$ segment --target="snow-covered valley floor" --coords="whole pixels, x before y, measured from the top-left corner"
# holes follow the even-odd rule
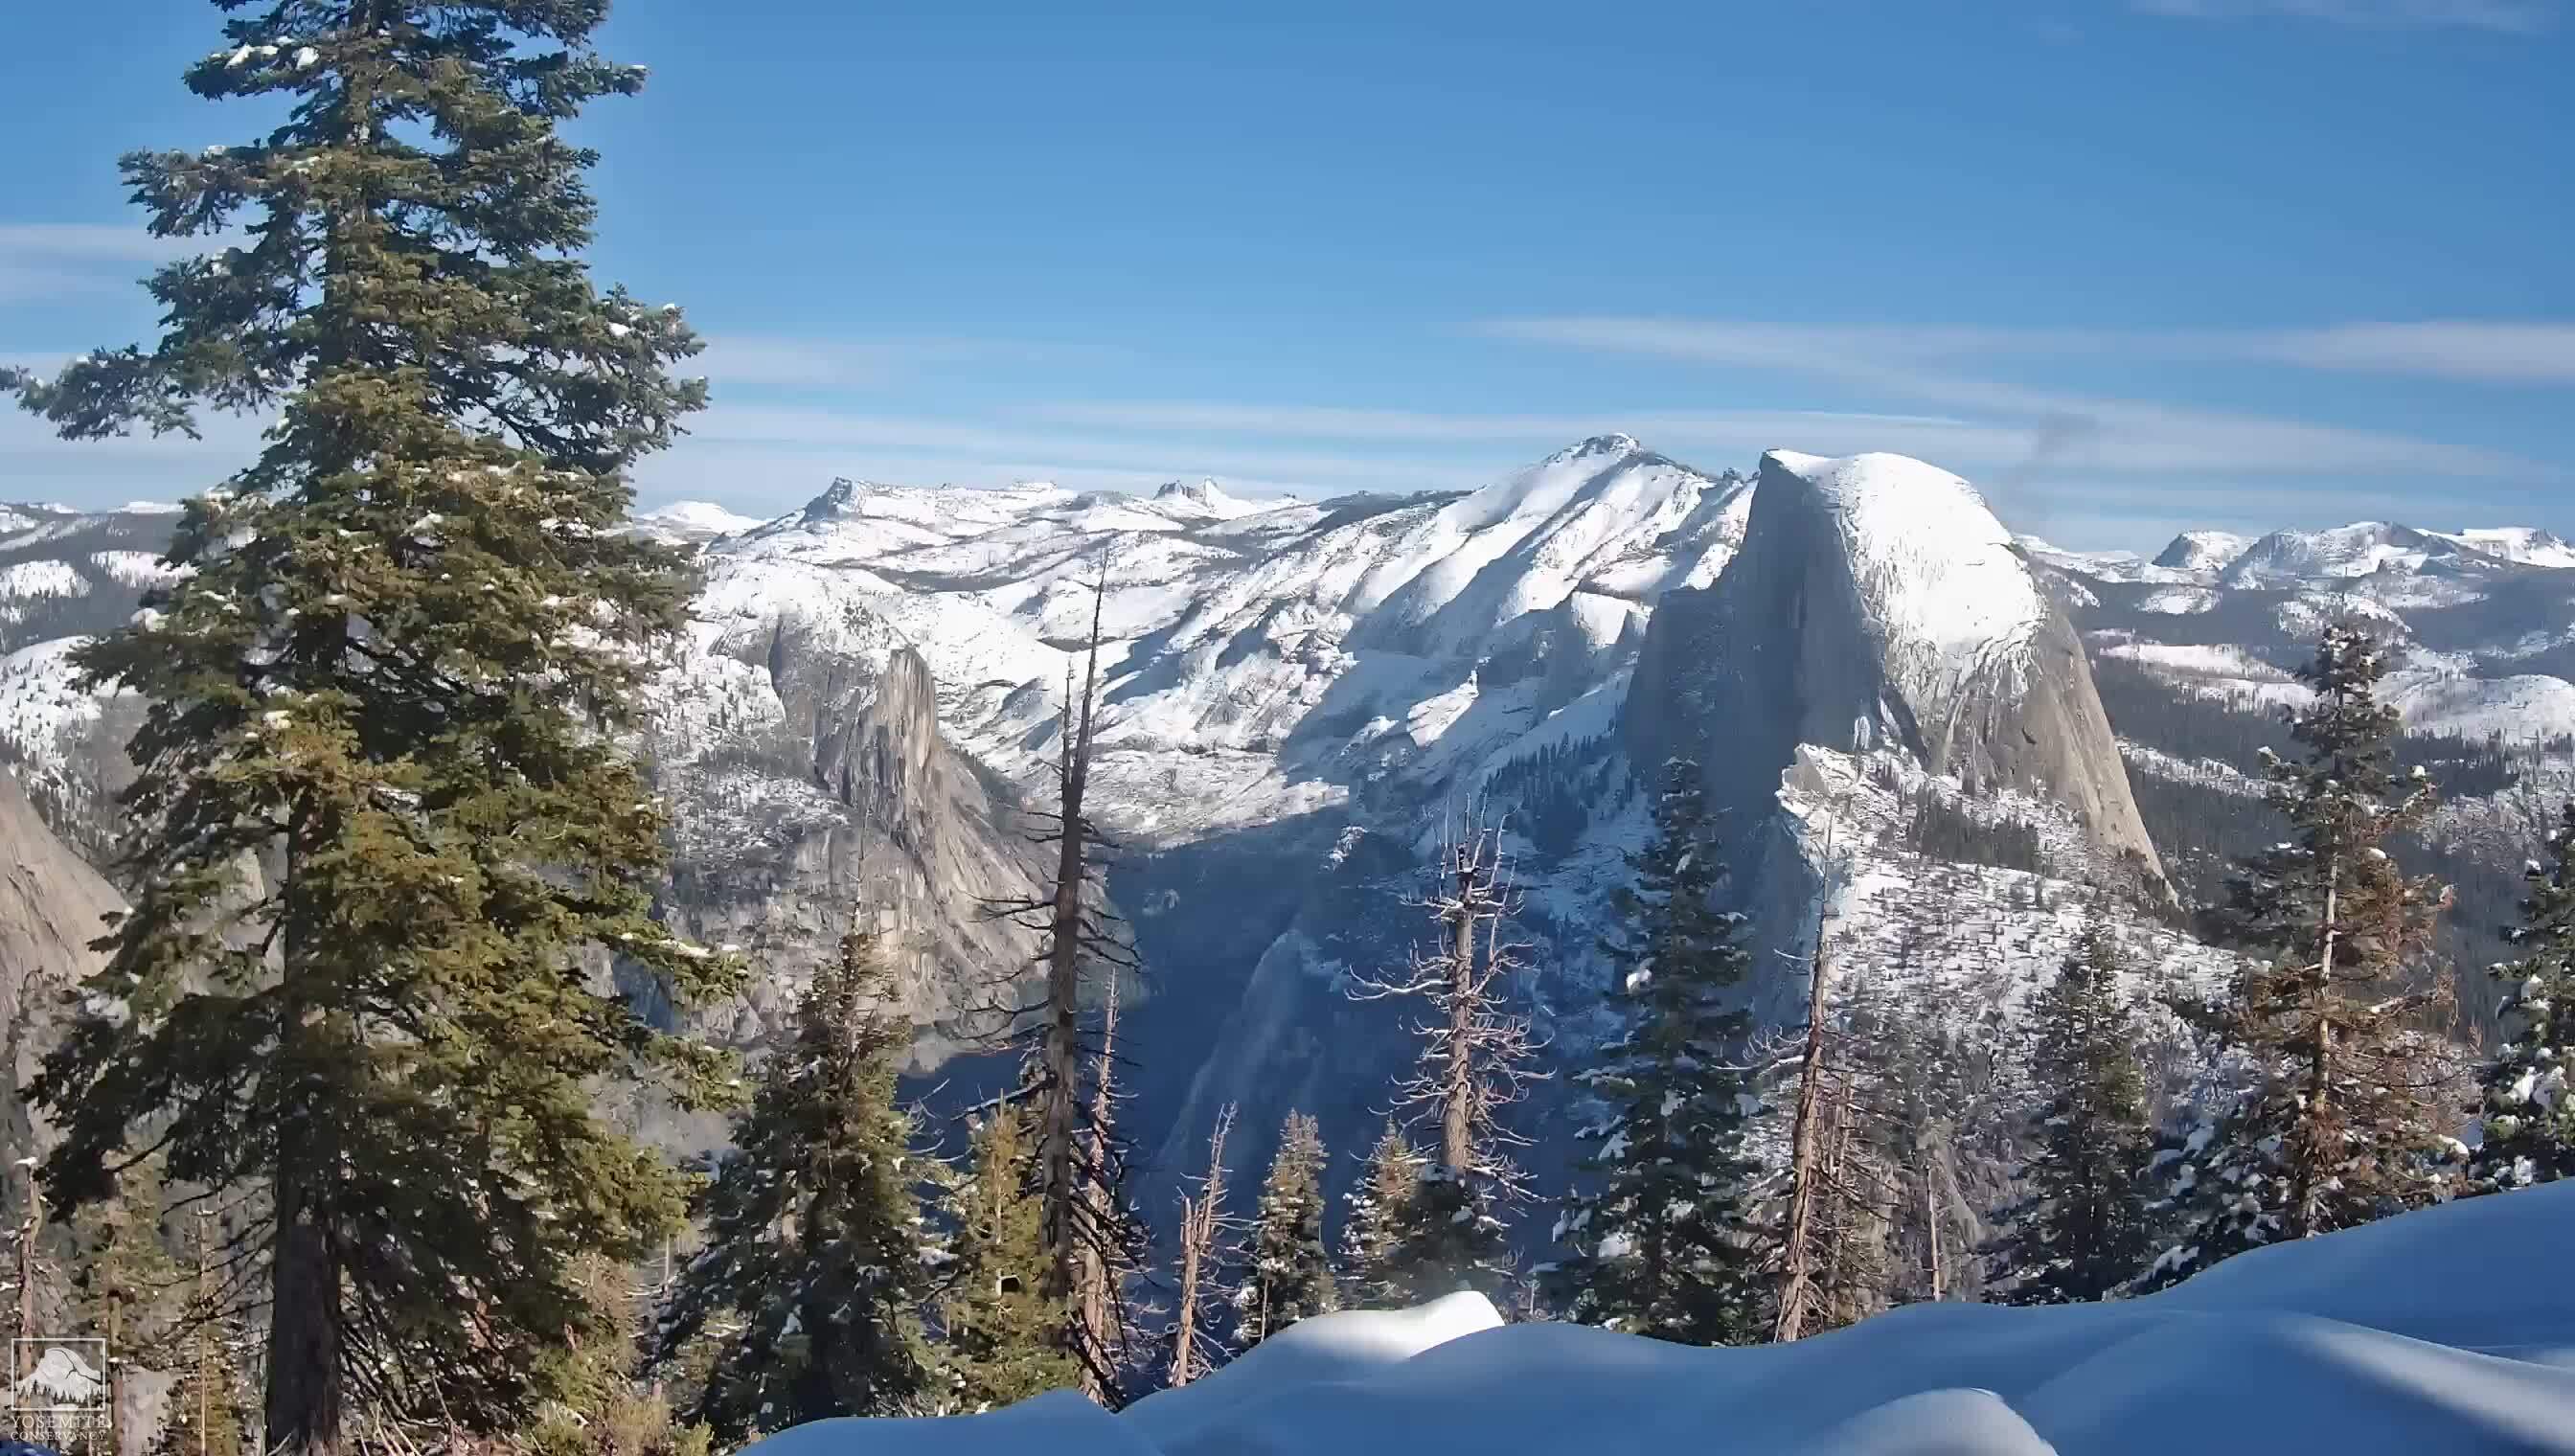
[[[1204,1381],[1111,1416],[1064,1392],[991,1415],[922,1421],[823,1421],[759,1442],[760,1456],[1265,1456],[1471,1452],[1476,1456],[2109,1456],[2575,1452],[2575,1182],[2450,1205],[2337,1235],[2240,1256],[2160,1296],[2109,1304],[2018,1309],[1966,1304],[1917,1305],[1792,1345],[1698,1351],[1565,1324],[1502,1325],[1478,1295],[1458,1295],[1412,1311],[1330,1315],[1300,1324]]]

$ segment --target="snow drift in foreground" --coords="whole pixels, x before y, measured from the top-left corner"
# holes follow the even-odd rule
[[[2242,1255],[2163,1295],[2112,1304],[2019,1309],[1963,1304],[1916,1305],[1795,1345],[1699,1351],[1566,1324],[1502,1326],[1480,1297],[1460,1294],[1411,1311],[1329,1315],[1299,1325],[1196,1386],[1148,1398],[1115,1417],[1063,1392],[991,1415],[935,1421],[818,1421],[759,1443],[760,1456],[969,1456],[1042,1450],[1050,1456],[1365,1456],[1372,1452],[1581,1453],[1791,1453],[1795,1456],[2159,1456],[2163,1453],[2575,1453],[2575,1182],[2451,1205],[2342,1234]]]

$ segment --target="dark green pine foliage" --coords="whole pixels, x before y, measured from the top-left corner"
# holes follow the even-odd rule
[[[685,1418],[707,1424],[724,1446],[825,1416],[917,1414],[924,1409],[936,1384],[922,1316],[932,1294],[920,1188],[927,1163],[912,1157],[913,1121],[897,1102],[897,1072],[909,1046],[909,1023],[890,1011],[892,979],[874,934],[855,929],[843,938],[837,959],[820,968],[798,1005],[795,1037],[764,1065],[751,1106],[732,1126],[733,1148],[704,1192],[707,1247],[679,1276],[657,1336],[656,1362],[668,1362],[704,1333],[721,1330],[707,1386]]]
[[[2508,1190],[2575,1176],[2575,1098],[2569,1095],[2569,1067],[2575,1065],[2575,801],[2568,802],[2546,843],[2550,862],[2530,861],[2526,875],[2530,888],[2523,902],[2523,922],[2507,935],[2525,954],[2492,969],[2505,984],[2506,1038],[2482,1073],[2483,1138],[2473,1170],[2472,1186],[2482,1191]]]
[[[1625,928],[1602,945],[1637,1005],[1632,1025],[1580,1079],[1607,1106],[1606,1116],[1579,1134],[1599,1145],[1581,1164],[1591,1186],[1569,1199],[1557,1231],[1567,1251],[1550,1278],[1552,1301],[1572,1318],[1676,1343],[1711,1345],[1748,1341],[1760,1324],[1761,1286],[1755,1237],[1746,1208],[1750,1183],[1760,1170],[1744,1147],[1752,1095],[1740,1061],[1749,1021],[1734,999],[1750,957],[1737,938],[1742,918],[1714,907],[1722,866],[1695,763],[1676,758],[1665,765],[1650,843],[1627,857],[1636,882],[1621,897]]]
[[[728,991],[738,968],[669,935],[651,915],[665,871],[664,815],[618,742],[691,590],[679,556],[627,532],[630,464],[668,444],[705,389],[667,371],[700,347],[675,312],[596,292],[581,261],[596,210],[582,178],[595,158],[556,131],[590,99],[637,91],[642,75],[590,51],[603,0],[223,0],[225,44],[185,77],[199,97],[246,100],[275,126],[231,148],[128,155],[123,172],[157,236],[238,235],[241,246],[167,265],[148,284],[164,315],[159,343],[85,355],[52,379],[8,382],[67,437],[190,430],[195,408],[251,410],[275,418],[256,463],[185,507],[166,560],[181,573],[122,631],[81,650],[80,673],[149,700],[135,737],[122,876],[135,888],[79,1021],[32,1089],[66,1134],[43,1171],[58,1206],[104,1199],[130,1131],[149,1124],[173,1183],[256,1191],[268,1274],[265,1431],[272,1450],[331,1456],[361,1414],[478,1433],[520,1429],[543,1399],[543,1350],[598,1326],[571,1273],[577,1253],[636,1260],[684,1208],[680,1173],[593,1114],[601,1082],[649,1066],[701,1101],[723,1081],[719,1058],[651,1027],[600,975],[604,947],[684,1001]]]
[[[1324,1232],[1325,1199],[1321,1185],[1327,1156],[1317,1120],[1302,1113],[1290,1113],[1283,1128],[1280,1143],[1267,1176],[1249,1243],[1246,1277],[1234,1296],[1238,1345],[1244,1350],[1302,1319],[1339,1308],[1339,1293]]]
[[[2140,1028],[2119,992],[2117,951],[2103,930],[2088,929],[2056,978],[2038,993],[2030,1012],[2032,1042],[2026,1071],[2042,1098],[2028,1121],[2027,1141],[2032,1151],[2021,1172],[2028,1196],[1998,1215],[2001,1231],[1985,1254],[1994,1302],[2021,1304],[2088,1302],[2108,1298],[2130,1281],[2154,1253],[2146,1168],[2155,1146],[2144,1073],[2138,1059]]]
[[[2358,625],[2340,622],[2327,630],[2314,660],[2299,676],[2315,696],[2291,718],[2301,762],[2269,756],[2272,802],[2290,822],[2290,838],[2240,863],[2224,920],[2238,944],[2258,957],[2209,1019],[2228,1065],[2243,1071],[2230,1099],[2157,1152],[2174,1177],[2157,1215],[2170,1214],[2173,1233],[2138,1285],[2160,1288],[2243,1249],[2335,1231],[2437,1201],[2450,1191],[2455,1096],[2440,1039],[2423,1028],[2443,1012],[2446,984],[2420,963],[2445,896],[2436,883],[2403,875],[2383,846],[2419,824],[2433,798],[2419,767],[2400,783],[2389,766],[2399,716],[2376,696],[2387,667],[2383,647]]]
[[[1381,1280],[1388,1303],[1411,1306],[1465,1290],[1480,1292],[1500,1305],[1517,1282],[1501,1219],[1496,1214],[1490,1185],[1475,1175],[1459,1176],[1433,1158],[1422,1163],[1411,1196],[1395,1207],[1392,1248],[1383,1263]]]
[[[1425,1162],[1398,1125],[1389,1120],[1369,1155],[1360,1183],[1346,1197],[1342,1252],[1342,1283],[1345,1296],[1359,1308],[1381,1308],[1402,1302],[1408,1287],[1399,1279],[1396,1264],[1400,1235],[1421,1188]]]
[[[1043,1236],[1043,1208],[1035,1189],[1036,1153],[1024,1113],[1004,1104],[975,1131],[971,1167],[954,1192],[951,1208],[955,1229],[947,1280],[937,1305],[945,1386],[939,1408],[970,1413],[1010,1405],[1049,1391],[1077,1387],[1083,1374],[1082,1362],[1061,1343],[1066,1309],[1042,1291],[1049,1260]]]

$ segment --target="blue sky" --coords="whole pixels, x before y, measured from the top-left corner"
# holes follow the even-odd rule
[[[2182,524],[2259,529],[2371,518],[2575,529],[2575,0],[1805,0],[1782,4],[1028,4],[618,0],[604,48],[653,69],[644,97],[600,105],[579,131],[602,150],[600,274],[691,310],[718,402],[682,448],[642,471],[647,502],[694,496],[762,515],[810,498],[835,473],[912,483],[1032,478],[1125,489],[1210,473],[1249,493],[1469,488],[1582,435],[1618,429],[1703,468],[1748,467],[1762,448],[1902,450],[1976,479],[2012,527],[2078,546],[2152,548]],[[120,0],[117,26],[59,5],[17,16],[0,72],[14,131],[0,207],[0,358],[40,361],[149,334],[133,279],[167,249],[143,237],[112,170],[120,150],[237,141],[256,130],[238,107],[199,102],[175,78],[217,38],[206,0]],[[179,496],[219,478],[248,450],[249,425],[217,423],[205,443],[57,444],[18,418],[0,419],[0,496],[98,503]]]

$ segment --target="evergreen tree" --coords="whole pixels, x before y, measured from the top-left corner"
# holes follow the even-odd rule
[[[2483,1137],[2470,1182],[2479,1191],[2510,1190],[2575,1175],[2575,1098],[2568,1095],[2569,1066],[2575,1064],[2575,801],[2569,801],[2546,842],[2551,862],[2530,861],[2526,874],[2530,888],[2522,904],[2523,922],[2507,935],[2526,954],[2492,969],[2506,987],[2507,1039],[2482,1071]]]
[[[2144,1076],[2138,1060],[2139,1027],[2119,994],[2116,950],[2098,926],[2089,929],[2033,1006],[2029,1080],[2046,1094],[2029,1118],[2028,1139],[2034,1149],[2023,1171],[2029,1195],[2000,1215],[2003,1231],[1990,1252],[1997,1302],[2020,1304],[2087,1302],[2107,1298],[2134,1277],[2152,1253],[2145,1168],[2155,1142]]]
[[[1044,1237],[1042,1203],[1033,1190],[1034,1153],[1023,1113],[1008,1105],[996,1109],[976,1132],[971,1169],[956,1192],[953,1258],[948,1286],[938,1306],[951,1406],[967,1413],[1010,1405],[1048,1391],[1078,1386],[1084,1373],[1080,1357],[1065,1348],[1060,1337],[1066,1317],[1061,1302],[1048,1296],[1043,1285],[1049,1257]]]
[[[81,1208],[73,1219],[79,1265],[72,1281],[89,1329],[110,1341],[113,1359],[147,1369],[166,1369],[173,1353],[171,1340],[180,1317],[178,1267],[164,1243],[161,1227],[165,1191],[155,1162],[147,1159],[131,1164],[116,1177],[116,1192],[109,1200]]]
[[[1343,1271],[1347,1294],[1361,1307],[1380,1307],[1401,1302],[1404,1289],[1397,1279],[1395,1265],[1399,1237],[1421,1185],[1424,1161],[1397,1124],[1389,1120],[1370,1154],[1360,1185],[1347,1195],[1348,1209],[1344,1224]]]
[[[725,1326],[706,1388],[688,1413],[729,1445],[800,1422],[833,1416],[916,1412],[935,1383],[921,1317],[930,1295],[912,1117],[897,1104],[897,1077],[911,1028],[891,1010],[892,979],[875,934],[856,927],[842,938],[838,958],[819,968],[798,1006],[794,1040],[768,1058],[751,1105],[732,1128],[733,1148],[704,1194],[708,1247],[680,1273],[656,1345],[657,1360],[668,1360],[717,1324]]]
[[[678,1073],[684,1095],[714,1091],[717,1058],[654,1029],[596,974],[594,948],[613,948],[683,1001],[730,986],[733,965],[674,940],[650,915],[665,865],[665,818],[617,741],[690,591],[675,551],[626,532],[631,463],[668,443],[706,392],[667,371],[700,347],[674,311],[595,291],[580,258],[597,211],[582,178],[595,157],[557,132],[589,100],[639,90],[643,73],[592,53],[602,0],[219,0],[227,43],[186,75],[200,97],[253,99],[263,130],[242,146],[128,155],[124,174],[157,236],[241,235],[247,244],[168,265],[148,285],[165,318],[158,344],[85,354],[52,379],[6,381],[68,437],[190,430],[195,407],[273,415],[256,463],[185,508],[166,559],[175,575],[126,629],[83,648],[76,665],[91,688],[115,681],[150,705],[132,739],[123,879],[135,889],[78,1021],[31,1090],[66,1133],[44,1170],[58,1207],[107,1197],[111,1159],[148,1122],[174,1182],[258,1190],[268,1267],[265,1439],[289,1456],[337,1456],[352,1409],[487,1432],[521,1428],[542,1399],[543,1351],[596,1322],[571,1273],[579,1252],[632,1259],[683,1207],[679,1173],[594,1115],[597,1084],[645,1062]]]
[[[1247,1276],[1234,1296],[1240,1343],[1246,1349],[1304,1318],[1338,1309],[1339,1292],[1324,1231],[1325,1201],[1321,1183],[1328,1159],[1317,1120],[1299,1111],[1288,1114],[1266,1179],[1251,1238]]]
[[[1627,927],[1602,945],[1639,1004],[1634,1025],[1581,1078],[1608,1106],[1607,1117],[1580,1134],[1600,1145],[1582,1164],[1596,1185],[1570,1199],[1558,1233],[1570,1251],[1554,1272],[1552,1298],[1574,1319],[1679,1343],[1706,1345],[1740,1342],[1754,1335],[1762,1302],[1754,1235],[1744,1206],[1757,1166],[1744,1150],[1751,1088],[1738,1064],[1750,1018],[1731,1001],[1750,959],[1736,938],[1741,918],[1714,908],[1721,867],[1695,763],[1676,758],[1666,764],[1649,845],[1627,857],[1637,882],[1620,897]]]
[[[2211,1021],[2230,1061],[2248,1074],[2233,1103],[2158,1154],[2177,1168],[2169,1204],[2177,1216],[2176,1237],[2139,1282],[2158,1288],[2245,1248],[2334,1231],[2436,1201],[2447,1192],[2447,1076],[2438,1044],[2420,1025],[2445,988],[2407,985],[2442,902],[2439,886],[2403,876],[2383,847],[2392,836],[2419,825],[2432,793],[2419,766],[2400,790],[2389,765],[2399,716],[2376,697],[2386,666],[2382,648],[2355,624],[2329,627],[2315,659],[2300,675],[2314,698],[2291,718],[2301,763],[2270,756],[2273,802],[2290,819],[2292,838],[2244,861],[2231,885],[2226,923],[2246,948],[2265,958],[2245,971]]]

